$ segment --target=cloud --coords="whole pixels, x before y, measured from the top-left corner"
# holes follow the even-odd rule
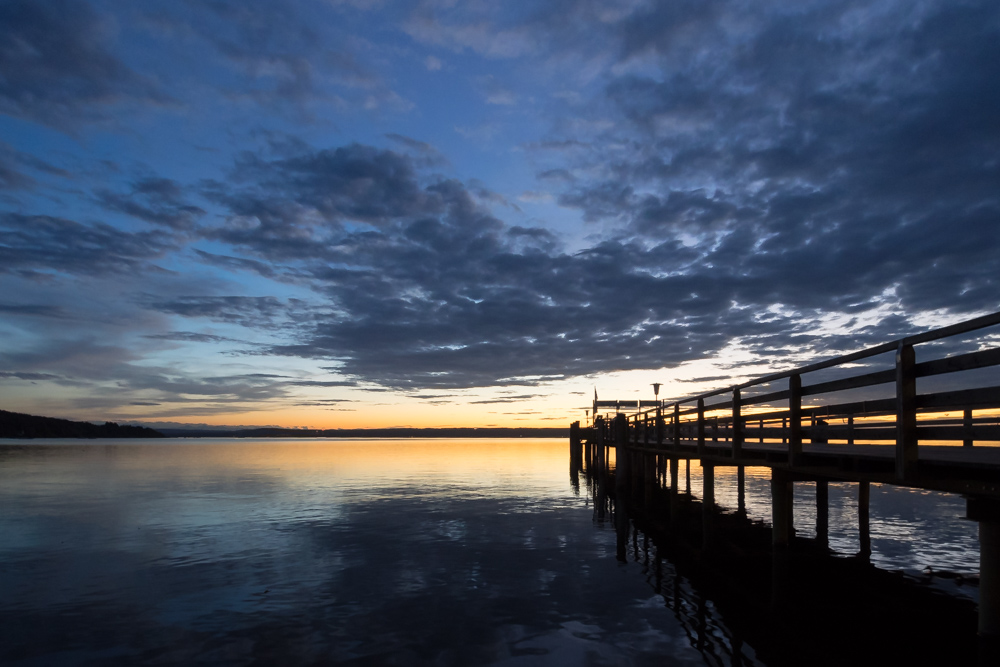
[[[536,48],[529,32],[518,26],[502,27],[482,15],[483,5],[476,6],[467,14],[461,6],[446,7],[442,6],[434,7],[429,4],[423,4],[408,17],[403,28],[408,35],[420,43],[443,47],[459,52],[466,50],[491,58],[515,58],[529,53]]]
[[[6,304],[0,303],[0,312],[9,315],[49,318],[57,318],[61,319],[69,317],[61,307],[47,304]]]
[[[357,386],[357,383],[353,381],[321,381],[301,380],[299,381],[293,381],[285,383],[291,386],[316,387],[322,387],[326,388],[333,387],[352,387]]]
[[[865,12],[848,3],[826,3],[790,14],[778,4],[746,17],[738,6],[702,3],[657,5],[629,16],[617,26],[621,73],[609,78],[600,100],[591,106],[613,121],[613,131],[586,140],[607,150],[574,154],[571,172],[551,170],[565,185],[558,202],[622,236],[647,243],[681,240],[676,262],[663,261],[659,270],[730,277],[736,287],[731,295],[738,304],[785,304],[794,309],[848,311],[882,294],[893,294],[904,311],[995,308],[998,300],[987,295],[1000,278],[985,249],[993,247],[986,220],[1000,213],[1000,200],[994,187],[1000,166],[986,154],[1000,145],[1000,125],[987,123],[985,113],[1000,113],[1000,96],[994,83],[999,67],[988,55],[1000,32],[996,8],[987,3],[923,5],[919,8],[882,4]]]
[[[248,342],[240,340],[218,335],[193,332],[174,331],[170,332],[157,334],[147,334],[143,337],[155,340],[163,340],[179,342],[204,343],[212,343],[235,342],[245,344]]]
[[[34,189],[37,184],[36,180],[27,170],[40,174],[65,178],[72,178],[70,172],[55,166],[44,160],[29,153],[17,150],[5,143],[0,142],[0,190],[25,190]]]
[[[229,100],[248,100],[276,111],[293,110],[300,121],[317,122],[327,114],[331,105],[359,109],[402,109],[408,105],[364,59],[371,47],[361,36],[357,24],[368,20],[365,16],[354,12],[353,3],[299,3],[268,0],[220,0],[212,3],[189,3],[146,8],[142,21],[153,34],[175,43],[181,36],[190,47],[204,54],[198,63],[202,70],[186,73],[198,86],[210,81],[214,92]]]
[[[505,106],[512,106],[516,104],[518,100],[517,95],[511,90],[497,81],[495,77],[491,75],[487,75],[479,78],[477,84],[487,104]]]
[[[6,214],[0,214],[0,273],[33,271],[91,275],[134,273],[153,269],[151,262],[177,247],[173,237],[160,231],[144,232],[127,232],[103,223],[87,225],[67,219],[43,215]]]
[[[423,167],[448,165],[448,159],[436,148],[428,143],[395,133],[390,133],[385,136],[401,147],[401,148],[410,152],[416,164]]]
[[[27,381],[34,381],[57,380],[62,379],[61,376],[48,373],[24,372],[0,371],[0,378],[14,378]]]
[[[438,186],[424,188],[417,182],[413,160],[404,155],[357,144],[305,153],[292,157],[272,160],[250,153],[243,154],[233,171],[232,182],[246,187],[235,190],[228,184],[215,184],[204,194],[230,209],[231,214],[226,225],[211,233],[211,237],[269,256],[307,257],[321,255],[347,222],[364,223],[377,228],[419,215],[433,215],[447,206]]]
[[[657,175],[646,159],[620,165],[622,173],[642,173],[641,190],[622,179],[576,182],[561,203],[582,207],[593,220],[615,216],[617,234],[578,253],[566,254],[556,236],[544,228],[505,225],[481,207],[465,183],[426,179],[410,157],[357,144],[274,160],[245,155],[234,173],[234,183],[257,197],[252,205],[260,211],[297,211],[292,217],[257,216],[255,225],[235,216],[216,237],[298,276],[330,301],[326,315],[298,320],[294,341],[269,348],[271,354],[338,360],[338,374],[392,388],[457,388],[502,385],[532,386],[565,377],[672,365],[715,354],[738,337],[751,352],[772,355],[793,345],[804,356],[828,347],[822,336],[806,335],[817,313],[870,309],[877,298],[899,305],[912,278],[926,273],[926,258],[933,256],[945,266],[952,242],[942,239],[891,250],[895,239],[919,231],[937,237],[945,227],[928,217],[879,222],[853,202],[838,203],[816,192],[774,191],[765,205],[754,192],[704,188],[648,192]],[[958,242],[980,273],[963,268],[964,281],[980,290],[996,279],[996,267],[963,240]],[[792,219],[815,206],[841,212],[835,224],[813,224]],[[231,195],[221,199],[242,214],[249,198]],[[784,316],[762,317],[775,303],[783,305]],[[954,285],[937,286],[944,293],[954,294]],[[926,304],[912,303],[914,313]]]
[[[136,72],[127,66],[106,47],[113,39],[113,27],[109,21],[97,15],[87,4],[73,0],[11,0],[0,7],[0,68],[5,73],[0,82],[0,112],[62,129],[74,128],[82,120],[94,120],[108,117],[111,106],[125,102],[164,104],[170,101],[153,80]]]
[[[280,326],[285,318],[293,311],[302,307],[295,300],[283,301],[275,297],[221,296],[184,296],[163,301],[151,295],[144,295],[139,302],[146,308],[160,312],[173,314],[191,318],[204,318],[216,321],[239,324],[252,329]],[[191,341],[191,335],[185,335],[181,337]],[[211,342],[216,342],[217,338],[213,337]],[[171,339],[177,339],[175,334]]]
[[[195,225],[198,218],[205,214],[205,210],[183,201],[183,190],[178,183],[170,179],[155,177],[149,177],[132,182],[128,193],[115,193],[103,188],[97,192],[98,201],[107,209],[120,212],[148,222],[179,230],[191,230]]]

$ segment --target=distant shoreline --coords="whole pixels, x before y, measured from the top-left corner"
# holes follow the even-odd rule
[[[212,430],[159,429],[166,437],[207,438],[354,438],[491,438],[514,437],[569,438],[569,428],[514,428],[492,427],[490,428],[383,428],[361,429],[292,429],[270,428],[248,429],[218,431]]]
[[[0,410],[0,438],[24,440],[39,438],[94,439],[145,438],[164,438],[163,434],[153,429],[141,426],[123,425],[113,422],[98,424],[23,414]]]
[[[493,427],[399,428],[307,429],[269,427],[242,429],[170,428],[155,429],[143,426],[122,425],[112,422],[99,424],[36,416],[0,410],[0,439],[77,439],[172,438],[501,438],[508,437],[569,438],[569,427]]]

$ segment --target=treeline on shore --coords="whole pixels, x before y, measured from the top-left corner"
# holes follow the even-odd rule
[[[0,438],[161,438],[165,435],[151,428],[139,426],[123,425],[113,422],[99,424],[36,416],[0,410]]]
[[[174,437],[249,438],[504,438],[519,437],[542,438],[568,438],[569,428],[494,427],[478,428],[396,428],[318,429],[272,428],[222,429],[153,428],[107,422],[100,424],[37,416],[0,410],[0,438],[151,438]]]

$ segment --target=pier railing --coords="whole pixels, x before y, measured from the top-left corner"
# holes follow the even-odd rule
[[[971,448],[974,442],[1000,441],[1000,376],[989,373],[986,386],[970,387],[958,381],[945,390],[917,393],[918,379],[1000,366],[999,332],[987,330],[1000,324],[1000,312],[929,331],[787,371],[767,375],[729,387],[674,401],[631,401],[628,440],[663,447],[695,446],[698,456],[741,458],[744,443],[787,452],[788,465],[797,466],[802,462],[803,444],[895,444],[895,475],[901,482],[914,477],[920,441],[951,441]],[[973,351],[917,361],[917,352],[931,356],[941,344],[927,345],[979,331],[974,340],[961,342],[976,347]],[[895,352],[890,367],[872,371],[872,358]],[[816,373],[829,370],[847,371],[847,376],[834,379],[816,378]],[[594,415],[613,404],[620,413],[623,402],[594,401]],[[845,393],[860,391],[867,394],[877,390],[882,395],[845,400]],[[773,387],[784,380],[785,388]]]

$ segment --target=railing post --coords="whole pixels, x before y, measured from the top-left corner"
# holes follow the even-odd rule
[[[912,345],[899,345],[896,356],[896,476],[898,480],[911,480],[915,474],[918,455],[917,449],[916,400],[915,352]]]
[[[675,450],[679,450],[680,440],[680,414],[679,403],[675,403],[674,406],[673,416],[674,444]]]
[[[705,427],[704,404],[704,399],[699,398],[697,402],[697,445],[696,449],[698,457],[703,457],[705,452]]]
[[[963,412],[963,446],[968,447],[973,446],[973,418],[971,409],[965,409]]]
[[[732,402],[732,457],[736,459],[740,458],[742,454],[743,432],[743,428],[741,416],[741,393],[739,388],[734,388]]]
[[[788,457],[789,465],[795,466],[801,464],[802,452],[801,403],[801,375],[794,374],[789,377],[789,419],[788,442]]]
[[[662,446],[664,438],[664,427],[662,413],[662,408],[658,405],[656,409],[656,443],[658,447]]]

